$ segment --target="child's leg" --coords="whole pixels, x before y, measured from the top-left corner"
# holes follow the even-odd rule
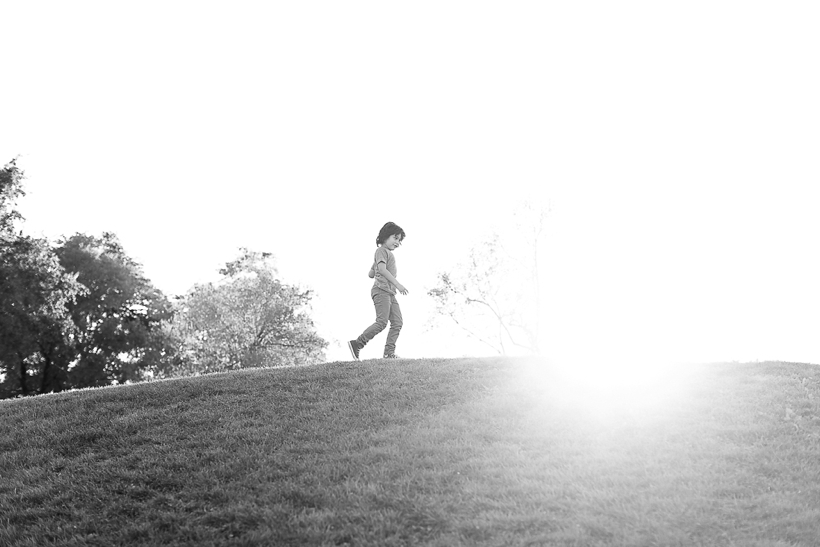
[[[387,339],[384,352],[384,356],[394,355],[396,343],[403,324],[403,320],[401,310],[398,301],[394,295],[390,295],[391,300],[391,304],[389,312],[390,329],[388,333]]]
[[[376,321],[363,332],[356,340],[361,348],[365,345],[374,337],[386,328],[389,319],[391,314],[391,295],[387,293],[377,293],[372,296],[376,312]]]

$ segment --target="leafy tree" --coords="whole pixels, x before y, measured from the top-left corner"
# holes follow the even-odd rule
[[[147,374],[160,374],[172,363],[175,346],[169,324],[173,311],[171,303],[143,276],[140,265],[127,256],[115,235],[106,232],[101,238],[80,234],[61,240],[55,248],[48,241],[24,236],[15,226],[23,220],[14,207],[18,197],[25,195],[22,186],[23,174],[12,160],[0,173],[0,397],[59,391],[68,387],[98,386],[142,379]]]
[[[48,351],[41,353],[47,340],[52,340],[60,344],[64,343],[73,329],[66,306],[82,289],[71,276],[66,274],[46,241],[27,237],[21,237],[13,241],[0,243],[0,299],[2,306],[0,313],[0,359],[6,378],[6,395],[18,393],[24,395],[60,389],[65,376],[57,370],[56,353]]]
[[[173,307],[166,297],[144,277],[141,266],[126,254],[116,236],[111,233],[104,233],[101,238],[82,234],[77,234],[61,241],[55,251],[65,271],[76,275],[77,281],[86,289],[69,307],[70,317],[75,327],[66,343],[58,342],[50,345],[47,350],[60,357],[61,364],[68,370],[68,382],[71,387],[88,387],[143,380],[147,373],[156,373],[164,369],[173,357],[174,348],[168,335],[167,324],[173,316]]]
[[[519,206],[504,237],[495,231],[470,249],[467,257],[448,271],[439,272],[436,285],[427,292],[436,304],[437,318],[445,318],[471,337],[485,344],[500,354],[507,354],[512,348],[532,354],[540,353],[540,322],[542,309],[539,266],[540,262],[539,252],[543,239],[545,225],[549,212],[548,206],[526,202]]]
[[[194,374],[253,367],[307,364],[323,361],[326,342],[315,333],[314,326],[307,312],[312,295],[312,291],[285,284],[279,280],[270,253],[256,253],[243,248],[238,259],[228,263],[219,271],[223,277],[220,283],[197,285],[181,299],[174,324],[176,334],[184,341],[174,374]]]
[[[22,181],[25,174],[16,166],[16,159],[13,159],[0,170],[0,237],[5,241],[13,238],[15,234],[15,222],[22,219],[21,215],[16,211],[15,207],[17,198],[25,194],[22,187]]]
[[[73,277],[65,272],[47,241],[25,236],[14,227],[22,218],[14,208],[16,199],[24,193],[22,189],[23,173],[12,160],[0,173],[0,377],[0,396],[26,395],[60,388],[63,377],[55,364],[56,354],[48,352],[40,353],[46,340],[64,343],[72,330],[66,306],[83,290]]]

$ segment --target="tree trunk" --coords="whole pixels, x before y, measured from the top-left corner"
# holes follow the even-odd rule
[[[50,352],[42,352],[44,360],[44,364],[39,392],[41,394],[53,392],[59,392],[63,390],[62,371]]]
[[[23,396],[28,396],[29,392],[27,384],[27,370],[24,357],[18,352],[18,356],[20,363],[20,382],[21,392]]]
[[[41,394],[46,393],[46,390],[48,387],[49,376],[51,372],[51,360],[48,355],[44,355],[44,364],[41,379],[39,393]]]

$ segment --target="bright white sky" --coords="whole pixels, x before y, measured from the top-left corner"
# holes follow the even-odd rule
[[[47,2],[6,0],[0,9],[3,83],[0,93],[0,163],[19,155],[29,194],[19,202],[28,234],[50,236],[113,231],[158,287],[171,296],[217,276],[216,270],[244,247],[275,253],[283,279],[316,290],[314,314],[320,333],[332,342],[328,359],[348,359],[345,343],[374,320],[367,275],[379,227],[390,219],[404,227],[409,237],[397,254],[399,278],[412,292],[401,300],[406,321],[397,352],[408,357],[482,354],[482,347],[462,344],[449,331],[424,332],[432,308],[425,292],[481,231],[506,218],[510,207],[524,196],[552,199],[548,246],[548,351],[556,358],[711,360],[780,359],[820,363],[819,177],[820,173],[820,9],[813,1],[567,2],[316,2]],[[366,358],[380,356],[384,333],[363,351]]]

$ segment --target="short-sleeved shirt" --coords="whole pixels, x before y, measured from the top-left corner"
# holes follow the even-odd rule
[[[373,268],[375,273],[373,290],[377,289],[396,295],[396,287],[382,275],[379,269],[379,262],[385,263],[387,271],[391,273],[395,279],[397,272],[396,261],[393,252],[383,246],[379,246],[374,255],[374,263]]]

